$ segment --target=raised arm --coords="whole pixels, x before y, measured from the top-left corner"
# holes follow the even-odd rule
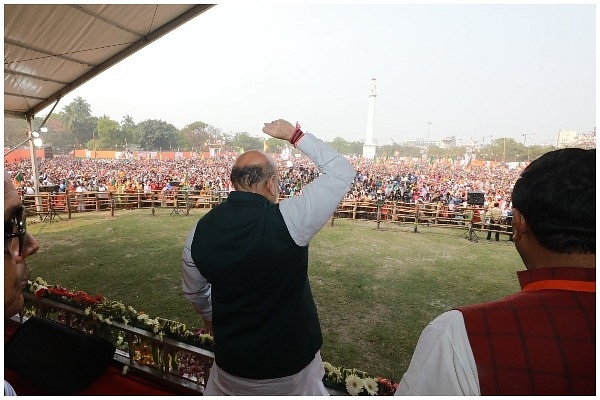
[[[319,231],[336,210],[338,205],[350,188],[355,175],[355,171],[348,160],[312,134],[301,132],[299,125],[295,126],[284,120],[277,120],[270,123],[266,123],[263,132],[280,139],[287,140],[308,156],[322,174],[312,182],[302,188],[302,195],[285,199],[280,202],[280,209],[289,231],[296,244],[303,246],[307,245],[312,237]]]

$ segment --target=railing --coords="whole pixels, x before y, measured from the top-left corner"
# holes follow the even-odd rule
[[[509,235],[513,232],[511,225],[504,217],[498,222],[498,229],[488,229],[488,224],[485,220],[483,207],[477,206],[458,207],[453,209],[442,203],[409,203],[400,201],[380,200],[365,201],[361,200],[342,200],[331,219],[332,227],[335,219],[372,220],[377,222],[378,229],[380,222],[411,225],[416,233],[419,225],[434,226],[462,230],[466,231],[470,240],[477,238],[476,232],[496,232]]]
[[[94,334],[107,340],[117,347],[114,357],[114,361],[123,366],[123,373],[133,370],[162,386],[166,387],[175,388],[177,393],[203,395],[214,359],[214,352],[170,338],[158,335],[137,327],[113,321],[109,324],[100,322],[92,318],[79,308],[43,297],[39,298],[32,293],[24,292],[26,308],[33,308],[33,314],[60,322],[83,332]],[[342,384],[330,385],[326,384],[326,388],[331,395],[347,395]],[[25,322],[15,315],[11,320],[18,323]]]
[[[202,394],[209,375],[214,358],[213,352],[185,343],[165,337],[160,336],[139,328],[114,321],[108,324],[97,321],[85,315],[84,310],[46,298],[39,298],[30,293],[24,292],[26,305],[33,307],[35,315],[55,320],[73,328],[100,336],[116,345],[117,349],[113,359],[124,366],[124,370],[134,369],[163,385],[179,387],[182,391],[197,394]],[[12,318],[17,321],[17,317]]]
[[[66,214],[70,220],[72,213],[100,211],[109,211],[114,217],[114,211],[120,209],[148,209],[154,214],[155,208],[172,209],[171,214],[189,214],[190,209],[211,209],[227,198],[227,193],[183,190],[177,190],[172,192],[153,191],[149,193],[143,192],[134,192],[114,193],[106,191],[102,192],[94,192],[42,193],[38,195],[22,194],[22,202],[30,214],[38,215],[42,221],[52,221]],[[476,237],[473,232],[488,232],[488,224],[484,221],[483,210],[481,206],[458,207],[453,209],[442,203],[409,203],[401,201],[381,200],[342,200],[331,219],[332,227],[336,218],[343,218],[357,220],[372,220],[377,222],[378,229],[380,221],[412,225],[414,232],[418,232],[418,226],[423,224],[469,231],[469,238]],[[510,235],[512,229],[510,224],[503,218],[497,225],[499,229],[491,229],[492,233],[496,232]]]
[[[41,220],[51,222],[56,218],[61,219],[65,213],[70,220],[72,213],[108,211],[113,215],[116,209],[149,209],[153,212],[155,208],[171,208],[178,213],[183,212],[187,214],[191,208],[210,209],[219,204],[227,197],[226,193],[218,192],[207,193],[203,191],[178,190],[170,192],[154,191],[148,193],[143,191],[131,192],[116,192],[102,191],[54,193],[44,192],[37,195],[21,193],[22,202],[29,214],[38,215]]]

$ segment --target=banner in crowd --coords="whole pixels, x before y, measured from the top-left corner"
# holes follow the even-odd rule
[[[7,163],[26,161],[31,159],[31,154],[30,149],[18,149],[14,150],[9,154],[4,156],[4,162]],[[36,150],[36,158],[44,158],[44,151],[41,147]],[[6,153],[11,149],[5,148],[4,151]]]

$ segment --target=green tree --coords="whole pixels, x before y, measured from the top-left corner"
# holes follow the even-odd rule
[[[233,136],[229,137],[225,136],[225,140],[226,144],[232,149],[236,150],[243,149],[244,151],[251,150],[263,150],[263,142],[261,138],[251,136],[246,132],[236,132]]]
[[[62,122],[69,132],[73,133],[76,141],[76,145],[80,146],[86,144],[89,140],[93,139],[94,131],[96,128],[97,118],[92,116],[90,105],[81,97],[77,97],[69,104],[65,106],[59,114]]]
[[[46,121],[45,126],[49,131],[45,133],[41,133],[41,137],[44,147],[49,146],[53,146],[55,154],[65,154],[73,149],[73,135],[65,131],[64,127],[57,114],[52,114]],[[4,144],[5,148],[12,148],[21,143],[27,138],[27,129],[28,125],[27,121],[23,119],[5,118],[4,123]],[[45,119],[37,116],[32,123],[32,127],[34,131],[38,131]],[[27,142],[22,145],[27,148],[30,144]]]
[[[433,160],[440,159],[444,159],[448,158],[449,151],[447,149],[439,148],[441,147],[434,145],[432,145],[427,147],[427,157],[430,162]]]
[[[179,134],[179,144],[184,148],[190,150],[193,148],[195,150],[207,150],[207,144],[223,140],[222,133],[219,129],[206,123],[200,121],[196,121],[183,127]]]
[[[147,150],[172,150],[174,146],[177,149],[178,137],[178,131],[176,127],[162,120],[145,120],[138,125],[140,129],[140,137],[139,146]]]
[[[218,128],[211,125],[207,125],[205,129],[206,133],[208,133],[209,137],[209,141],[212,143],[217,142],[221,144],[221,145],[225,145],[225,137],[221,129]]]
[[[270,138],[266,139],[264,143],[263,144],[264,149],[266,149],[266,152],[271,153],[280,153],[286,146],[286,142],[279,139],[274,138],[270,137]]]
[[[124,143],[123,134],[118,122],[110,119],[108,116],[104,115],[98,119],[97,127],[96,142],[95,144],[94,140],[90,141],[86,147],[91,150],[94,149],[94,145],[96,150],[110,150],[114,149],[116,145]]]
[[[361,156],[363,151],[364,143],[359,141],[352,141],[354,142],[349,142],[349,145],[348,152],[343,154],[349,154],[359,156]]]
[[[511,138],[498,138],[488,145],[481,148],[480,153],[484,154],[483,158],[488,158],[492,161],[506,162],[523,161],[527,156],[527,150],[524,145]]]
[[[133,119],[130,115],[125,115],[121,122],[120,129],[123,136],[123,140],[126,140],[128,144],[139,144],[140,138],[141,136],[140,129],[135,123]]]
[[[26,121],[22,119],[10,118],[4,118],[4,148],[11,148],[17,145],[27,138],[26,130],[28,125]]]
[[[557,149],[556,147],[547,145],[533,145],[527,147],[527,153],[525,159],[522,161],[532,161],[538,158],[544,154],[546,153]]]
[[[414,146],[402,146],[398,144],[394,143],[395,144],[384,145],[377,147],[376,152],[376,157],[385,157],[389,158],[398,157],[414,157],[419,155],[421,148]]]
[[[51,146],[55,155],[62,154],[67,154],[71,151],[76,140],[72,132],[68,131],[64,125],[59,115],[59,114],[54,113],[50,115],[45,124],[48,129],[48,132],[43,134],[42,139],[44,143],[44,146]],[[43,122],[41,119],[39,123]]]
[[[362,155],[363,143],[358,141],[353,142],[349,142],[344,139],[340,137],[335,137],[333,141],[329,143],[331,147],[342,154],[347,155],[354,155],[358,156]]]

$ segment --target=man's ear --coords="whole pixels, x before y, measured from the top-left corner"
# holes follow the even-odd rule
[[[276,183],[275,175],[272,175],[267,181],[267,188],[269,192],[270,192],[272,196],[276,196],[278,193],[278,189]]]
[[[522,235],[529,232],[529,227],[523,215],[519,209],[513,208],[512,210],[513,214],[512,223],[513,236],[513,240],[520,239]]]

